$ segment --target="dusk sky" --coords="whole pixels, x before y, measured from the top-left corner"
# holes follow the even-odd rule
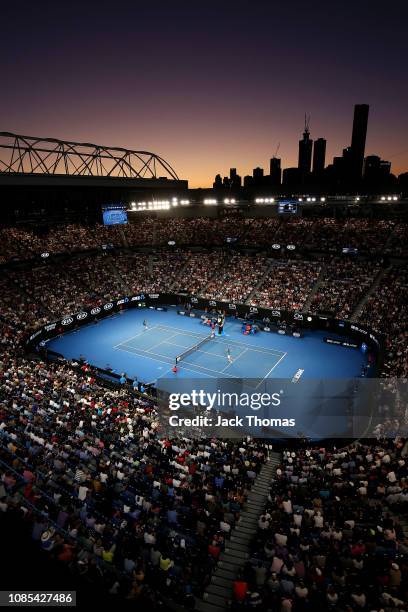
[[[0,63],[1,68],[0,129],[29,135],[53,137],[154,151],[169,161],[181,178],[189,179],[191,187],[211,185],[216,173],[227,174],[232,165],[243,177],[259,164],[266,168],[279,142],[283,168],[297,164],[297,143],[302,134],[304,112],[311,114],[311,138],[326,137],[328,162],[350,143],[354,103],[370,103],[366,154],[376,153],[392,162],[392,171],[397,174],[408,169],[408,9],[406,1],[384,2],[359,0],[338,2],[254,0],[154,0],[126,2],[119,0],[112,2],[85,0],[62,3],[26,2],[2,4],[1,14]]]

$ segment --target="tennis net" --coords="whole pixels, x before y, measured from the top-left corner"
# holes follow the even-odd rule
[[[182,360],[193,352],[197,351],[198,349],[213,338],[211,334],[202,340],[197,343],[184,351],[184,352],[175,357],[176,364],[177,364]]]

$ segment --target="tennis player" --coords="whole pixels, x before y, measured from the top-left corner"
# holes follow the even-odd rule
[[[146,318],[143,322],[144,331],[146,331],[148,328],[148,324]]]
[[[211,324],[211,338],[214,338],[215,336],[215,331],[216,325],[215,321],[212,321]]]
[[[227,359],[230,364],[233,362],[233,361],[230,349],[231,348],[227,347],[227,352],[226,350],[227,355]]]

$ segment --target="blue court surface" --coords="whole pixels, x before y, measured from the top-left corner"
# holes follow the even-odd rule
[[[241,332],[241,323],[231,318],[226,321],[224,334],[206,342],[179,362],[177,377],[192,378],[246,378],[263,380],[273,378],[293,378],[301,369],[302,378],[353,378],[359,376],[365,358],[359,350],[323,343],[323,332],[307,332],[302,339],[260,331],[257,335],[244,336]],[[201,324],[201,319],[178,315],[175,308],[169,308],[166,312],[149,309],[137,309],[127,310],[113,316],[80,328],[48,342],[47,347],[70,359],[78,359],[82,354],[90,364],[103,368],[109,367],[117,374],[125,372],[128,377],[147,382],[154,382],[163,377],[171,377],[176,357],[209,336],[209,328]],[[231,364],[227,357],[228,347],[232,358]],[[146,318],[148,325],[146,330],[142,324]]]

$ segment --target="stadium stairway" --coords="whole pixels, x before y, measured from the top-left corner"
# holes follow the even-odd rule
[[[318,276],[310,292],[302,309],[302,313],[308,313],[310,309],[313,299],[320,287],[324,281],[324,277],[326,272],[327,266],[323,264]]]
[[[363,310],[365,305],[370,297],[376,290],[385,274],[393,267],[391,265],[386,268],[381,269],[376,276],[368,290],[356,306],[349,320],[353,322],[357,321]]]
[[[221,553],[218,564],[204,593],[203,598],[196,600],[195,610],[202,612],[221,612],[229,608],[233,593],[233,584],[238,574],[249,558],[249,545],[258,528],[258,519],[263,511],[270,487],[271,481],[280,462],[281,458],[279,453],[271,452],[267,461],[256,478],[248,496],[247,501],[239,519],[229,538],[226,542],[224,551]]]
[[[225,255],[219,265],[217,269],[215,269],[213,274],[208,278],[206,283],[200,287],[197,293],[198,294],[200,295],[212,299],[208,295],[206,296],[205,292],[207,288],[211,283],[217,276],[220,272],[224,265],[228,264],[228,257],[229,256]]]
[[[128,243],[126,235],[123,229],[119,227],[119,234],[121,238],[123,246],[127,248],[129,248],[129,243]]]
[[[114,277],[116,277],[120,284],[123,289],[123,294],[126,295],[130,295],[131,291],[130,287],[129,286],[125,281],[118,268],[112,259],[113,258],[107,258],[106,260],[108,265],[111,270]]]
[[[177,282],[179,278],[182,279],[187,268],[190,262],[190,256],[187,256],[184,264],[176,275],[174,276],[170,285],[170,289],[171,291],[175,291],[176,293],[180,291],[177,287]]]
[[[251,301],[263,284],[268,273],[272,270],[274,263],[274,261],[269,261],[268,264],[267,268],[265,269],[264,273],[249,295],[247,299],[245,300],[245,304],[251,304]]]

